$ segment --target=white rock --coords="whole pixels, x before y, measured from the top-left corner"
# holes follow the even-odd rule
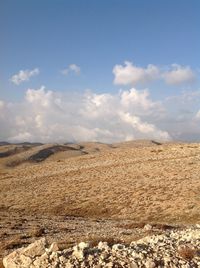
[[[43,238],[39,240],[38,240],[31,244],[27,247],[22,250],[22,253],[27,256],[33,257],[37,256],[41,256],[44,252],[45,253],[46,240],[47,239]]]
[[[50,252],[55,252],[59,250],[57,243],[53,242],[48,250]]]
[[[73,252],[73,256],[79,260],[82,260],[84,258],[84,254],[83,251],[79,250],[74,250]]]
[[[130,268],[138,268],[138,264],[137,266],[136,262],[132,261],[130,264]]]
[[[116,251],[119,250],[123,250],[124,249],[124,245],[120,244],[115,244],[112,246],[112,250]]]
[[[7,256],[3,259],[3,263],[5,267],[6,268],[16,268],[29,267],[33,260],[37,256],[41,256],[45,251],[46,242],[45,238],[38,240],[28,246],[29,247],[18,249]]]
[[[101,240],[98,244],[98,249],[102,250],[106,250],[106,252],[109,248],[108,244],[106,243],[108,242],[101,242]]]
[[[46,252],[41,256],[36,258],[36,259],[33,263],[35,268],[41,267],[45,268],[48,267],[48,256]]]
[[[79,250],[83,250],[89,247],[89,244],[84,242],[80,242],[78,245]]]
[[[146,268],[155,268],[156,266],[154,262],[154,261],[149,259],[149,261],[148,259],[145,263]]]
[[[150,224],[146,224],[143,229],[146,231],[148,231],[152,230],[152,226]]]

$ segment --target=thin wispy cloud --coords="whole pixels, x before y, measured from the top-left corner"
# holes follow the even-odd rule
[[[10,81],[16,85],[18,85],[22,83],[22,82],[29,81],[31,77],[35,76],[39,74],[39,70],[40,69],[36,68],[32,70],[20,70],[17,74],[13,75],[10,79]]]

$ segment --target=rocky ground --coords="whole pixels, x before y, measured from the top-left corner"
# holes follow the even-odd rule
[[[159,235],[148,236],[136,241],[130,243],[129,245],[120,243],[116,244],[111,244],[101,241],[95,246],[82,242],[67,249],[59,250],[58,244],[54,243],[48,248],[45,238],[37,241],[25,248],[19,249],[4,258],[3,263],[6,268],[24,268],[28,267],[33,268],[46,268],[51,267],[53,268],[94,267],[98,268],[103,267],[110,267],[151,268],[160,267],[173,268],[177,267],[188,268],[196,268],[200,267],[200,226],[199,226],[188,229],[178,230],[169,230]],[[152,229],[152,225],[147,225],[143,228]]]
[[[3,144],[0,149],[0,258],[23,246],[26,246],[45,236],[49,244],[56,240],[60,249],[71,247],[82,241],[94,244],[101,241],[106,241],[113,244],[122,243],[126,245],[148,235],[160,235],[166,230],[170,231],[177,227],[181,230],[187,226],[194,226],[200,222],[200,143],[170,143],[162,144],[152,141],[135,141],[109,145],[98,143],[64,144],[23,144],[17,145]],[[145,224],[150,224],[154,227],[150,230],[144,229]]]

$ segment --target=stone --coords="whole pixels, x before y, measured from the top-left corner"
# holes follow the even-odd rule
[[[3,263],[5,267],[6,268],[28,267],[32,263],[32,259],[36,257],[36,256],[40,256],[45,252],[46,240],[47,239],[43,238],[41,239],[36,241],[25,248],[21,248],[13,252],[7,256],[3,259]]]
[[[39,240],[38,240],[31,244],[26,248],[23,249],[22,252],[24,255],[32,257],[39,256],[40,256],[45,252],[46,240],[47,239],[43,238]]]
[[[98,249],[103,250],[107,250],[105,251],[109,250],[109,246],[108,246],[107,242],[99,242],[98,245]]]
[[[53,242],[55,243],[52,243],[48,251],[51,252],[55,252],[59,250],[57,243]]]
[[[78,248],[73,251],[73,256],[79,260],[82,260],[84,257],[84,252],[80,250]]]
[[[22,265],[25,267],[29,267],[31,265],[32,261],[33,260],[29,257],[24,255],[20,255],[21,266]]]
[[[4,258],[3,261],[5,268],[64,268],[76,268],[80,267],[85,268],[94,267],[123,267],[136,268],[143,267],[147,268],[166,267],[177,268],[175,267],[189,268],[190,264],[187,260],[181,259],[179,255],[179,250],[186,247],[191,249],[200,248],[200,230],[195,227],[189,228],[168,231],[158,235],[146,236],[145,238],[132,242],[129,246],[122,244],[115,244],[110,248],[106,242],[99,242],[98,246],[90,248],[88,243],[82,242],[71,248],[59,251],[57,244],[54,243],[46,250],[46,240],[39,240],[25,248],[18,249]],[[192,262],[194,267],[200,267],[199,257],[198,253],[193,257]]]
[[[15,268],[19,267],[15,262],[16,258],[17,260],[18,255],[18,251],[15,251],[13,252],[7,256],[3,258],[3,264],[5,268]]]
[[[36,258],[36,259],[33,263],[35,267],[44,267],[44,268],[48,266],[48,256],[46,252],[41,256]]]
[[[69,262],[68,262],[65,264],[65,268],[73,268],[75,266]]]
[[[80,242],[78,245],[79,250],[83,250],[89,247],[89,244],[84,242]]]
[[[150,259],[146,261],[145,264],[146,268],[155,268],[156,266],[153,260]]]
[[[146,224],[143,229],[146,231],[148,231],[152,230],[152,226],[150,224]]]
[[[136,262],[132,261],[130,264],[130,268],[138,268],[138,266]]]
[[[116,251],[119,250],[123,250],[124,248],[124,246],[120,244],[116,244],[112,246],[112,250]]]

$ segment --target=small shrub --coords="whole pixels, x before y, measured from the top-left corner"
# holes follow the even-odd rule
[[[183,246],[185,247],[182,247],[178,249],[178,253],[180,256],[181,257],[184,259],[189,261],[193,259],[196,253],[197,252],[193,249],[187,246]]]
[[[30,236],[33,237],[40,237],[45,233],[45,229],[41,227],[36,227],[32,229],[29,233]]]

